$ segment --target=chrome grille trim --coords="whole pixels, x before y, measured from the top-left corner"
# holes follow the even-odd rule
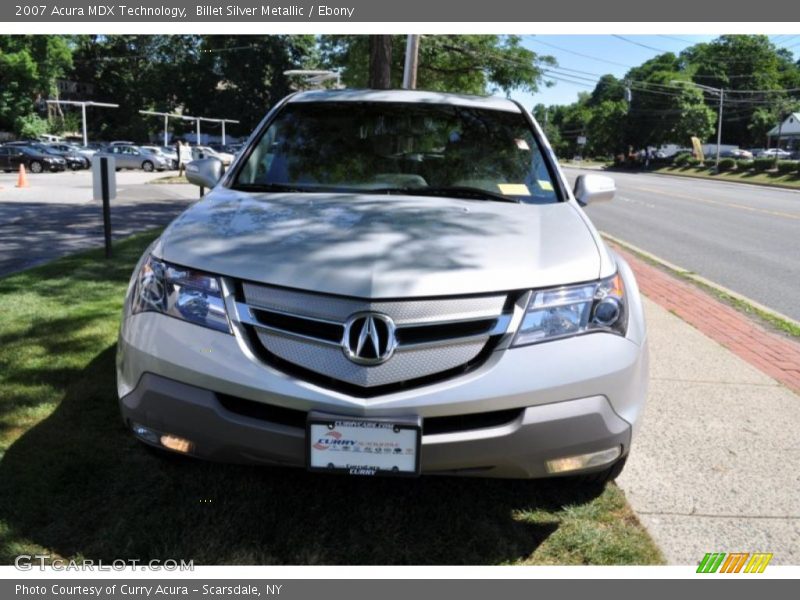
[[[493,318],[502,314],[507,297],[505,293],[501,294],[447,298],[415,298],[391,300],[374,300],[325,295],[247,283],[243,283],[242,287],[246,303],[254,308],[258,308],[305,318],[342,323],[351,315],[358,312],[376,312],[390,315],[397,325],[436,323],[447,320]]]
[[[371,388],[385,390],[394,385],[404,386],[407,381],[419,381],[438,375],[449,377],[461,372],[504,340],[512,336],[520,320],[518,294],[513,294],[514,305],[509,304],[509,293],[471,296],[374,300],[332,296],[242,282],[240,299],[229,298],[228,309],[234,322],[249,329],[253,351],[267,351],[261,358],[268,362],[275,360],[286,369],[292,367],[327,378],[332,388],[337,389],[336,382],[369,392]],[[346,323],[351,316],[363,312],[386,314],[394,323],[397,342],[394,356],[382,364],[361,365],[346,356]]]
[[[264,324],[253,314],[252,307],[257,309],[306,320],[341,326],[344,334],[344,324],[337,322],[251,306],[242,302],[235,302],[235,319],[241,323],[254,327],[258,329],[288,336],[334,346],[339,346],[341,342],[299,333],[294,331]],[[438,340],[405,343],[398,345],[397,352],[418,348],[448,344],[463,341],[485,338],[506,333],[513,318],[513,314],[502,314],[494,318],[495,324],[487,331],[469,335],[445,338]],[[398,332],[407,329],[417,327],[434,327],[438,325],[447,325],[482,321],[490,319],[481,318],[442,320],[434,322],[428,321],[405,323],[397,327]]]

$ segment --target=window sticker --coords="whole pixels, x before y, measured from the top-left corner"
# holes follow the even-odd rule
[[[531,196],[528,186],[524,184],[500,183],[498,186],[499,190],[502,194],[516,196]]]

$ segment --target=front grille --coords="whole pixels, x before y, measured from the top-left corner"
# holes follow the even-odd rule
[[[439,417],[431,417],[423,419],[423,435],[431,435],[462,432],[501,426],[514,422],[523,413],[524,409],[520,408],[462,415]],[[262,421],[299,429],[305,428],[307,412],[294,409],[290,409],[225,394],[217,394],[217,399],[224,408],[230,412]]]
[[[271,366],[310,382],[360,397],[369,397],[428,384],[461,374],[481,364],[508,329],[517,294],[498,294],[462,297],[385,300],[372,300],[321,294],[244,282],[238,285],[235,320],[242,325],[254,353]],[[394,324],[396,344],[393,355],[379,364],[364,364],[347,356],[342,345],[353,349],[359,336],[350,329],[348,338],[344,341],[346,324],[351,317],[360,314],[376,314],[388,316]],[[368,358],[376,358],[368,346],[364,354]],[[379,330],[384,324],[375,322]]]

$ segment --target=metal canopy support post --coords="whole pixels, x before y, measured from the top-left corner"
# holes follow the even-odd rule
[[[188,121],[195,121],[196,145],[200,145],[201,128],[200,123],[202,121],[221,123],[222,127],[222,143],[226,144],[226,132],[225,123],[239,123],[239,120],[200,117],[196,117],[174,113],[168,113],[152,111],[140,110],[139,113],[148,115],[163,116],[164,120],[164,146],[168,146],[168,122],[169,118],[182,119]]]
[[[63,104],[68,105],[81,106],[82,118],[82,127],[83,145],[84,147],[88,145],[87,123],[86,110],[87,106],[118,108],[119,104],[106,103],[90,101],[49,100],[47,101],[48,104],[54,104],[59,105]]]

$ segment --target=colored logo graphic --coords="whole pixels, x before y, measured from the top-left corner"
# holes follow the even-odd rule
[[[321,438],[313,445],[315,449],[322,450],[327,450],[331,444],[341,439],[342,435],[339,431],[330,431]]]
[[[763,573],[773,556],[773,553],[707,553],[700,562],[697,569],[696,573]]]
[[[323,436],[319,438],[317,442],[313,444],[314,448],[321,451],[331,450],[329,451],[349,450],[356,445],[356,441],[344,438],[342,433],[335,431],[330,431]]]

